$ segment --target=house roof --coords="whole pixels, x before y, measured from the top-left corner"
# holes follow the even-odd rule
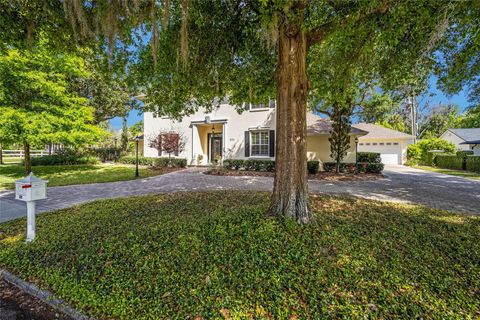
[[[466,141],[459,144],[463,145],[478,144],[480,144],[480,138],[479,140],[476,140]]]
[[[321,117],[310,112],[307,112],[307,135],[315,135],[330,134],[330,131],[332,131],[332,125],[333,121],[327,119],[321,118]],[[365,135],[369,132],[359,129],[356,125],[352,125],[350,134],[355,135]]]
[[[369,133],[362,138],[369,139],[412,139],[413,136],[402,132],[384,127],[383,126],[369,123],[359,123],[354,125],[360,129],[368,132]]]
[[[469,128],[465,129],[447,129],[456,135],[460,138],[466,141],[473,141],[480,140],[480,128]]]

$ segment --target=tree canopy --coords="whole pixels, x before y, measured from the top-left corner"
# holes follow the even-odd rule
[[[47,143],[62,143],[66,145],[76,145],[90,142],[96,140],[103,133],[94,123],[94,109],[89,104],[88,100],[80,96],[72,89],[70,79],[88,77],[84,61],[76,56],[65,54],[52,54],[46,49],[41,47],[34,50],[21,50],[13,49],[7,50],[6,54],[0,56],[0,134],[1,140],[22,143],[27,154],[31,146],[41,146]],[[26,170],[29,171],[29,159],[26,159]]]

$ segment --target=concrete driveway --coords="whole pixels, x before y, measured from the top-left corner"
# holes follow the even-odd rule
[[[386,178],[373,181],[343,182],[309,181],[310,192],[355,196],[370,199],[409,203],[417,203],[426,205],[431,207],[466,213],[480,214],[480,181],[457,177],[401,166],[386,166],[384,173]],[[190,168],[185,170],[154,177],[129,181],[57,187],[48,188],[48,199],[37,202],[37,212],[43,212],[63,208],[98,199],[111,198],[167,192],[188,191],[227,190],[242,190],[271,191],[273,179],[265,177],[227,177],[206,175],[201,172],[205,169]],[[13,191],[0,192],[0,223],[27,215],[25,203],[15,201]]]

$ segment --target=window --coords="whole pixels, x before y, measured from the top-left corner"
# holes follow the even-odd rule
[[[391,143],[389,142],[387,142],[386,145],[391,145]]]
[[[250,133],[251,137],[251,156],[269,156],[269,132],[267,131],[253,131]]]
[[[264,109],[273,108],[277,105],[276,104],[275,100],[271,100],[271,99],[266,103],[252,104],[251,102],[250,106],[250,110],[260,110]]]
[[[378,144],[376,143],[372,143],[373,146],[376,146]]]
[[[394,142],[393,145],[398,145],[398,142]]]
[[[363,146],[365,144],[363,143],[359,143],[360,146]]]
[[[370,143],[366,143],[367,146],[370,146]]]
[[[382,142],[380,143],[378,144],[382,146],[385,144]]]

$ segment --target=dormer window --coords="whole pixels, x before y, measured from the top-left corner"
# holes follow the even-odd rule
[[[254,104],[250,103],[249,106],[249,108],[251,111],[256,110],[267,110],[270,108],[275,108],[276,106],[276,101],[271,99],[266,103],[260,103]]]

